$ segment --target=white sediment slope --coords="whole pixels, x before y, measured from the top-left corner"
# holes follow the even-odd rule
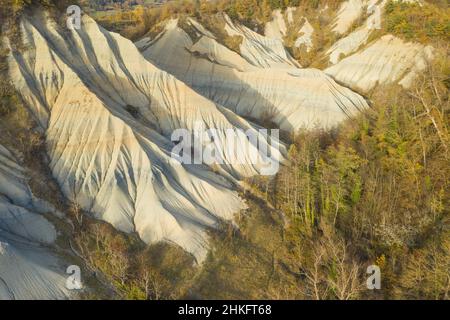
[[[194,19],[189,17],[190,18],[187,18],[188,23],[198,30],[197,36],[205,35],[211,38],[215,39],[215,36]]]
[[[373,31],[381,27],[382,23],[382,17],[383,11],[388,0],[367,0],[362,4],[366,5],[364,7],[367,11],[368,17],[357,29],[340,39],[329,48],[327,52],[329,56],[331,65],[339,62],[342,56],[347,56],[355,52],[359,49],[366,45],[370,35]]]
[[[294,27],[294,13],[298,9],[294,7],[290,7],[285,10],[284,15],[280,9],[274,10],[272,13],[272,20],[271,20],[265,24],[265,29],[264,34],[266,38],[278,40],[284,43],[284,38],[287,34],[289,30]],[[306,48],[306,51],[309,52],[313,48],[313,44],[312,37],[314,32],[314,28],[309,22],[307,18],[303,18],[304,22],[302,26],[298,31],[298,36],[294,43],[294,47],[299,47],[303,44]]]
[[[294,44],[295,47],[300,47],[301,45],[305,45],[306,47],[306,51],[309,52],[313,47],[313,39],[314,29],[312,25],[310,23],[306,17],[303,25],[300,29],[299,32],[299,36],[296,40]]]
[[[330,63],[335,64],[340,61],[342,56],[346,56],[356,51],[361,47],[366,44],[372,31],[376,28],[381,27],[381,15],[382,11],[384,7],[388,0],[369,0],[371,1],[364,1],[368,8],[372,5],[369,17],[364,21],[362,25],[355,30],[344,37],[340,39],[329,48],[327,52],[330,58]],[[378,6],[377,8],[373,7],[376,3]],[[378,22],[380,26],[376,26]],[[345,4],[342,6],[345,7]],[[339,21],[339,15],[338,18]]]
[[[38,212],[45,209],[44,202],[34,198],[26,182],[23,168],[18,164],[17,160],[7,149],[0,145],[0,300],[7,299],[63,299],[68,298],[69,294],[65,287],[66,278],[64,264],[47,248],[56,240],[56,231],[53,225]]]
[[[117,34],[106,31],[85,15],[80,30],[60,31],[57,25],[43,14],[37,13],[33,17],[24,19],[21,24],[24,40],[29,49],[22,53],[13,53],[10,59],[10,74],[14,84],[46,132],[47,148],[51,160],[50,165],[53,174],[66,196],[100,219],[105,220],[124,232],[136,232],[146,242],[168,241],[179,245],[202,261],[207,254],[206,230],[217,226],[220,220],[232,220],[234,213],[245,207],[229,180],[259,174],[265,164],[254,163],[252,156],[260,154],[256,146],[244,136],[240,136],[236,143],[244,151],[238,164],[233,158],[223,153],[224,164],[216,168],[220,175],[205,165],[189,165],[175,164],[170,156],[174,145],[169,139],[175,129],[193,130],[200,126],[217,130],[218,136],[203,143],[214,143],[227,149],[226,129],[256,130],[255,126],[202,96],[171,75],[158,69],[144,58],[133,43]],[[271,156],[282,161],[281,153],[270,146],[279,146],[277,141],[273,140],[268,148],[272,150]],[[261,136],[259,143],[267,145],[267,139]]]
[[[253,65],[263,68],[281,68],[300,67],[299,63],[294,59],[290,55],[285,48],[281,38],[269,38],[249,29],[248,27],[234,23],[225,13],[223,17],[225,21],[225,32],[230,36],[235,36],[242,37],[242,42],[240,46],[240,54]]]
[[[367,47],[352,55],[344,59],[335,65],[325,70],[326,73],[332,76],[339,81],[353,88],[367,92],[374,88],[380,84],[387,84],[398,83],[405,87],[409,87],[415,78],[417,73],[425,69],[427,62],[431,60],[433,56],[433,48],[416,43],[406,42],[392,35],[385,35]]]
[[[263,66],[257,61],[267,61],[268,50],[261,54],[257,53],[261,45],[248,41],[246,50],[255,54],[251,60],[232,51],[204,34],[195,44],[186,32],[174,23],[170,23],[158,38],[149,45],[141,45],[142,41],[137,43],[145,57],[162,69],[172,74],[209,99],[242,116],[260,120],[269,120],[277,124],[286,131],[294,131],[300,128],[331,127],[368,106],[365,101],[359,94],[339,85],[322,71],[314,69],[300,69],[280,59],[281,66]],[[240,25],[233,28],[240,30]]]
[[[294,22],[294,13],[296,12],[297,8],[298,7],[287,7],[285,13],[288,24],[293,24]]]
[[[280,9],[279,9],[272,11],[272,20],[266,23],[265,28],[265,36],[269,38],[282,40],[285,35],[286,35],[287,29],[286,23],[283,15]]]
[[[340,6],[337,13],[333,23],[332,31],[333,31],[340,35],[345,35],[359,18],[366,14],[372,15],[382,13],[383,8],[387,4],[388,0],[345,0]],[[421,5],[421,0],[392,0],[395,2],[416,3]]]
[[[148,244],[163,241],[176,244],[194,255],[199,263],[205,259],[207,252],[207,230],[218,226],[221,221],[233,221],[234,214],[246,207],[235,186],[242,178],[261,174],[267,165],[253,160],[269,148],[269,159],[283,162],[286,148],[279,140],[260,135],[259,144],[239,135],[234,148],[241,151],[239,162],[224,151],[233,148],[227,139],[227,129],[239,129],[256,134],[261,124],[273,123],[290,134],[302,128],[331,128],[368,107],[366,100],[353,90],[368,92],[380,84],[396,83],[408,87],[433,56],[433,49],[416,43],[408,43],[388,34],[367,45],[371,30],[364,25],[349,33],[350,28],[370,4],[382,2],[375,0],[348,0],[341,5],[331,28],[343,37],[327,51],[332,66],[325,70],[303,69],[289,54],[282,42],[293,22],[295,8],[274,12],[272,21],[266,25],[265,37],[223,15],[224,34],[242,40],[240,46],[231,50],[219,42],[220,38],[191,17],[186,20],[194,40],[176,19],[167,22],[165,29],[155,38],[144,38],[134,44],[121,36],[103,29],[87,16],[83,16],[81,30],[68,30],[59,26],[41,10],[23,18],[20,25],[26,50],[19,52],[12,50],[9,59],[10,78],[45,134],[50,169],[64,194],[94,216],[110,223],[119,230],[129,233],[135,232]],[[33,196],[26,181],[25,172],[13,154],[0,145],[0,299],[62,299],[72,297],[65,288],[65,268],[55,253],[57,230],[42,213],[56,212],[51,206]],[[195,145],[192,154],[199,154],[206,146],[217,145],[224,163],[219,165],[175,163],[171,155],[174,145],[170,138],[176,128],[193,132],[200,127],[215,130],[215,138],[206,138],[201,146]],[[314,30],[306,19],[295,45],[311,49]]]
[[[365,5],[367,5],[368,0],[347,0],[342,3],[337,13],[336,18],[334,24],[333,31],[341,35],[346,33],[358,18],[362,15],[364,11]]]
[[[335,64],[340,61],[342,56],[346,56],[354,52],[359,48],[366,43],[369,37],[371,30],[365,26],[351,33],[345,37],[339,40],[331,46],[331,48],[326,53],[329,54],[330,62],[331,64]]]
[[[232,221],[234,214],[246,206],[235,191],[234,183],[244,177],[261,174],[265,165],[253,159],[265,150],[244,136],[239,136],[237,144],[243,152],[239,163],[222,151],[223,164],[217,166],[176,164],[170,155],[174,146],[171,136],[175,129],[186,129],[192,132],[199,126],[217,131],[217,137],[205,139],[202,146],[195,146],[193,153],[199,153],[207,145],[214,144],[225,150],[230,147],[226,132],[230,129],[241,129],[256,133],[259,123],[270,121],[289,132],[304,128],[329,128],[354,115],[368,106],[364,98],[350,89],[336,83],[332,77],[356,88],[370,88],[384,72],[371,71],[380,59],[385,65],[396,62],[397,53],[382,47],[382,60],[377,48],[361,52],[362,65],[353,66],[348,57],[325,72],[315,69],[301,69],[288,54],[280,39],[270,39],[232,21],[224,15],[225,32],[229,35],[243,37],[239,52],[235,52],[220,44],[214,34],[192,18],[187,20],[196,33],[196,42],[172,19],[161,34],[152,39],[146,38],[134,44],[117,34],[106,31],[87,16],[83,16],[81,30],[63,30],[42,12],[37,12],[31,17],[24,18],[20,26],[27,49],[21,53],[12,50],[9,60],[11,79],[46,134],[46,142],[52,173],[66,196],[97,217],[125,232],[135,232],[147,243],[165,241],[177,244],[202,261],[207,253],[206,231],[217,226],[221,220]],[[259,143],[269,149],[271,158],[282,162],[285,149],[280,141],[261,136]],[[410,51],[421,53],[422,48],[410,45],[405,52],[409,60]],[[403,83],[409,79],[405,72],[413,73],[412,66],[406,66],[401,78]],[[350,67],[340,67],[347,62]]]

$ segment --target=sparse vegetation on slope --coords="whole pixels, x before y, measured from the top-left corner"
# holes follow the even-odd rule
[[[296,137],[289,153],[290,162],[270,185],[268,200],[277,208],[287,213],[291,223],[286,232],[288,239],[284,254],[289,257],[294,247],[299,254],[299,259],[291,269],[299,270],[299,278],[303,274],[305,281],[299,283],[298,288],[310,288],[305,298],[347,298],[370,297],[368,291],[361,287],[351,286],[345,291],[339,290],[339,283],[345,281],[361,283],[367,265],[376,264],[381,268],[383,276],[383,289],[380,294],[381,298],[448,299],[450,278],[447,271],[450,266],[449,233],[449,137],[448,124],[450,110],[448,88],[443,82],[448,76],[448,61],[438,59],[420,78],[414,88],[404,91],[399,88],[384,88],[373,95],[374,107],[364,115],[339,127],[336,132],[303,132]]]
[[[422,5],[414,2],[398,2],[390,1],[386,6],[386,28],[387,32],[397,35],[407,40],[413,40],[425,43],[440,41],[450,41],[450,10],[447,5],[440,7],[424,2]]]
[[[449,299],[450,291],[450,193],[449,82],[450,67],[445,46],[448,39],[448,12],[427,5],[424,9],[413,5],[389,3],[386,30],[407,39],[438,44],[435,60],[408,90],[395,86],[381,87],[369,97],[373,102],[373,109],[331,130],[298,131],[292,136],[287,165],[272,179],[255,178],[246,180],[247,190],[241,190],[241,196],[246,199],[249,208],[236,215],[236,226],[224,223],[219,231],[210,231],[211,249],[203,266],[194,266],[194,258],[178,247],[167,244],[145,245],[136,234],[123,234],[107,224],[95,220],[76,203],[69,203],[61,194],[55,182],[51,181],[46,162],[44,138],[36,129],[33,121],[8,79],[5,49],[0,54],[0,131],[3,143],[14,146],[23,156],[32,177],[30,185],[36,192],[68,215],[70,223],[59,221],[65,242],[69,242],[84,261],[87,273],[100,280],[88,284],[105,288],[85,292],[84,298],[162,299],[196,298],[213,299],[359,299],[364,298]],[[119,30],[132,38],[139,36],[166,19],[179,15],[195,15],[229,47],[237,51],[241,39],[227,37],[214,17],[215,12],[224,11],[247,25],[259,28],[272,9],[296,5],[300,1],[260,1],[217,1],[215,6],[207,1],[201,1],[199,7],[187,2],[151,10],[137,9],[119,17],[115,15],[105,18],[104,25],[114,24],[119,19],[138,22]],[[374,264],[380,267],[382,274],[382,291],[370,291],[365,288],[366,267]],[[32,1],[15,1],[13,19]],[[335,40],[318,35],[318,53]],[[140,115],[135,106],[128,105],[124,108],[134,119]],[[305,6],[316,8],[327,1],[311,0]],[[313,57],[303,57],[299,51],[296,58],[311,64]],[[311,22],[317,26],[324,26],[330,23],[328,15],[322,25],[319,19]],[[0,9],[1,19],[7,14]]]

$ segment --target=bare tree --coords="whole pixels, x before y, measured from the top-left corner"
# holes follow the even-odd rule
[[[350,259],[347,253],[348,245],[347,245],[341,241],[335,242],[329,240],[328,245],[330,249],[332,257],[332,262],[335,270],[334,274],[328,276],[328,284],[339,300],[348,300],[357,298],[358,293],[361,289],[361,282],[359,278],[360,265],[353,260]]]
[[[304,272],[304,276],[306,277],[308,285],[312,288],[313,296],[314,300],[321,300],[326,298],[329,288],[326,282],[323,278],[323,275],[321,269],[324,263],[325,249],[321,246],[314,252],[314,259],[313,266],[311,269]],[[325,287],[322,285],[325,284]]]

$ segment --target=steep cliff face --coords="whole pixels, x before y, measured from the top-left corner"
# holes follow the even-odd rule
[[[243,38],[238,53],[220,44],[212,32],[190,17],[188,22],[197,34],[196,40],[180,27],[177,20],[169,20],[164,31],[154,39],[143,39],[135,45],[118,35],[105,30],[84,15],[81,29],[72,31],[61,29],[41,11],[22,21],[21,28],[28,51],[14,52],[10,58],[10,77],[46,133],[50,166],[65,195],[99,218],[126,232],[137,232],[147,244],[163,240],[177,243],[202,261],[206,254],[205,229],[216,226],[221,219],[232,220],[233,214],[244,207],[230,181],[261,173],[264,164],[251,161],[258,152],[257,146],[240,136],[238,144],[244,146],[243,162],[237,163],[224,153],[224,164],[213,170],[206,165],[175,165],[170,157],[174,143],[169,139],[174,130],[184,128],[192,132],[199,126],[217,129],[218,137],[205,142],[226,146],[226,129],[241,129],[256,132],[257,126],[245,120],[270,121],[289,132],[304,128],[334,126],[368,106],[365,99],[351,90],[336,83],[332,77],[350,86],[367,89],[386,78],[371,80],[357,79],[358,74],[373,79],[382,74],[374,69],[370,57],[364,60],[365,68],[354,69],[345,65],[350,57],[323,72],[316,69],[303,69],[289,56],[279,36],[265,37],[223,15],[224,33]],[[283,14],[274,12],[274,20],[283,34],[283,22],[292,20],[292,10]],[[282,161],[284,148],[278,141],[271,141],[272,158]],[[345,8],[344,4],[335,19],[341,19]],[[264,145],[269,145],[266,137],[261,137]],[[390,62],[388,50],[382,49]],[[395,71],[389,70],[389,78]]]
[[[385,23],[383,14],[387,4],[387,0],[350,0],[343,3],[337,13],[334,31],[339,34],[344,35],[327,50],[331,66],[324,71],[341,83],[362,92],[368,92],[380,85],[399,84],[406,88],[411,86],[418,73],[424,70],[426,66],[433,58],[433,47],[413,42],[406,42],[391,34],[387,34],[370,42],[370,35]],[[349,26],[359,19],[364,16],[368,16],[354,31],[347,33]],[[403,2],[412,3],[423,5],[419,0],[403,0]]]
[[[173,21],[168,23],[165,30],[152,42],[137,42],[138,46],[147,59],[186,83],[204,96],[242,116],[261,120],[268,118],[285,130],[290,132],[303,127],[310,128],[315,126],[324,127],[331,127],[368,106],[364,98],[348,89],[339,85],[331,78],[318,69],[301,69],[290,64],[288,60],[280,61],[283,65],[263,66],[257,61],[267,61],[267,56],[257,53],[261,43],[272,41],[258,34],[261,41],[255,44],[250,41],[241,50],[241,56],[220,44],[214,39],[205,34],[195,43],[184,30]],[[254,52],[253,58],[249,60],[244,52]],[[239,30],[244,27],[235,27],[233,28]]]
[[[433,58],[433,50],[431,46],[425,46],[418,43],[404,41],[387,33],[386,7],[389,2],[385,0],[347,0],[342,2],[334,12],[327,6],[320,6],[313,12],[325,13],[329,22],[311,15],[311,11],[303,8],[289,8],[284,11],[278,10],[274,11],[270,21],[265,24],[265,36],[273,40],[283,41],[294,50],[304,46],[303,56],[312,50],[316,56],[309,58],[313,61],[322,61],[319,65],[324,68],[326,73],[343,85],[359,91],[367,93],[379,85],[396,83],[408,88],[417,74],[422,71]],[[401,0],[407,5],[413,4],[423,6],[423,2],[416,0]],[[316,31],[307,18],[314,18]],[[286,41],[296,35],[295,41]]]
[[[357,29],[347,34],[334,43],[327,51],[331,65],[339,62],[342,56],[347,56],[357,51],[360,47],[364,46],[367,42],[371,33],[379,27],[381,22],[381,13],[387,2],[387,0],[378,1],[378,0],[365,1],[367,2],[357,1],[352,5],[352,1],[344,2],[342,5],[338,13],[336,20],[338,21],[338,25],[344,25],[344,22],[348,16],[352,16],[351,25],[357,19],[361,17],[365,14],[364,10],[371,13],[368,16]],[[357,13],[356,18],[351,13]],[[374,5],[378,7],[375,9]]]
[[[328,28],[341,38],[320,52],[331,60],[326,70],[302,68],[283,45],[284,38],[294,24],[294,8],[274,12],[263,36],[222,14],[223,34],[241,39],[239,47],[232,50],[221,43],[220,37],[193,18],[187,18],[187,23],[195,32],[195,37],[184,28],[177,18],[167,21],[165,28],[155,39],[145,38],[135,44],[117,34],[108,32],[84,14],[80,30],[68,30],[59,26],[41,10],[23,18],[20,25],[26,50],[20,52],[12,50],[9,59],[10,78],[45,133],[51,172],[66,196],[97,218],[108,222],[121,231],[138,234],[147,244],[163,241],[177,244],[203,262],[207,253],[207,229],[216,228],[220,221],[233,221],[234,214],[245,207],[234,186],[242,178],[261,174],[266,165],[260,161],[266,148],[271,160],[282,162],[286,151],[282,142],[257,133],[259,123],[270,122],[291,134],[302,128],[330,128],[368,108],[366,99],[354,91],[369,92],[381,84],[399,84],[408,87],[433,55],[433,48],[415,43],[409,43],[389,34],[370,42],[372,14],[351,32],[354,22],[366,14],[367,6],[375,4],[383,6],[385,1],[347,0],[340,6]],[[32,195],[25,181],[23,170],[10,152],[0,146],[0,298],[68,298],[59,261],[49,248],[56,238],[57,230],[41,213],[54,210]],[[199,127],[216,130],[217,135],[194,147],[192,153],[199,154],[207,144],[219,147],[224,163],[218,166],[203,164],[187,165],[174,162],[172,158],[173,142],[170,135],[177,129],[187,129],[191,134]],[[228,129],[247,130],[260,136],[259,146],[244,136],[238,136],[237,145],[242,154],[239,163],[224,151],[235,148],[227,143]],[[295,47],[306,46],[307,52],[314,49],[313,37],[320,33],[305,17],[294,43]]]
[[[10,72],[12,80],[45,131],[51,170],[67,197],[80,204],[82,208],[125,232],[137,232],[145,242],[150,243],[163,240],[177,243],[202,261],[206,254],[205,229],[216,226],[220,219],[231,220],[234,213],[245,207],[226,177],[233,179],[258,174],[264,164],[251,160],[260,154],[255,144],[244,136],[238,136],[236,143],[243,150],[242,161],[238,162],[223,151],[224,164],[217,170],[223,174],[214,173],[205,165],[190,165],[174,164],[171,155],[173,144],[171,134],[176,129],[186,129],[192,132],[197,126],[217,130],[217,136],[204,142],[205,145],[213,143],[225,150],[229,149],[226,129],[249,130],[257,134],[255,126],[203,97],[168,73],[160,70],[144,59],[131,42],[98,26],[93,20],[85,15],[81,29],[64,33],[47,16],[38,14],[23,20],[21,26],[25,43],[29,49],[22,53],[15,52],[10,58]],[[282,160],[278,141],[272,140],[272,156]],[[261,135],[259,143],[267,145],[267,138]]]
[[[344,59],[335,65],[325,70],[325,72],[341,82],[346,84],[353,88],[367,92],[380,84],[390,84],[397,83],[405,87],[409,87],[419,72],[425,69],[428,61],[431,61],[433,54],[433,48],[416,43],[406,42],[392,35],[386,35],[381,38],[360,51]]]
[[[282,13],[280,9],[278,9],[272,12],[272,20],[265,24],[265,31],[264,33],[266,37],[274,39],[278,39],[282,40],[285,35],[286,35],[287,31],[287,26],[284,15]],[[291,13],[290,9],[286,14]]]
[[[306,51],[308,52],[312,49],[313,45],[312,37],[315,30],[306,17],[296,17],[296,11],[299,9],[295,7],[288,7],[283,14],[280,9],[273,11],[271,20],[265,24],[265,28],[264,35],[270,39],[277,39],[285,43],[285,38],[292,32],[298,31],[294,43],[294,47],[299,47],[303,45],[306,47]],[[296,27],[301,21],[301,27]]]
[[[417,43],[404,41],[390,34],[385,35],[369,43],[370,35],[382,26],[384,10],[388,2],[387,0],[373,0],[369,1],[347,1],[343,3],[337,14],[335,32],[345,34],[326,51],[331,65],[324,71],[329,75],[340,82],[350,87],[363,92],[368,92],[377,86],[397,83],[408,88],[419,72],[423,71],[427,63],[433,59],[433,47]],[[360,26],[353,31],[345,35],[347,28],[338,27],[346,25],[350,22],[364,16],[366,10],[368,14]],[[416,3],[420,5],[420,1],[411,0],[403,2]]]
[[[281,38],[274,38],[266,37],[254,31],[243,25],[234,22],[224,13],[223,18],[225,21],[225,32],[230,36],[237,36],[242,38],[242,42],[240,46],[240,54],[252,64],[261,68],[283,68],[298,67],[300,66],[297,61],[292,58],[284,46]]]
[[[63,299],[69,297],[69,293],[65,286],[66,279],[64,263],[56,257],[50,248],[56,239],[57,235],[55,228],[41,213],[54,211],[51,206],[33,196],[27,184],[24,170],[19,164],[14,155],[4,147],[0,145],[0,300],[7,299]]]
[[[366,5],[370,2],[377,2],[377,0],[348,0],[344,1],[338,10],[336,17],[334,21],[332,31],[340,35],[346,34],[351,27],[357,20],[359,18],[363,15]]]

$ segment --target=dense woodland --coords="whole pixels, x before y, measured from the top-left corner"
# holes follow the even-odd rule
[[[96,276],[82,298],[173,299],[182,298],[317,299],[450,299],[450,220],[449,209],[450,147],[449,118],[450,114],[449,12],[440,0],[421,8],[411,5],[389,3],[387,7],[385,28],[375,36],[390,32],[403,38],[433,44],[437,50],[435,59],[409,90],[394,86],[378,88],[366,98],[372,102],[370,110],[332,130],[300,130],[289,139],[289,155],[286,163],[274,178],[250,178],[241,193],[250,207],[237,215],[238,229],[225,223],[219,231],[211,231],[212,250],[203,266],[195,265],[193,258],[178,248],[165,244],[146,246],[136,236],[119,233],[110,226],[92,219],[75,204],[68,203],[60,193],[46,166],[44,136],[35,130],[35,123],[8,81],[6,59],[7,51],[2,48],[0,64],[0,121],[1,143],[19,150],[30,173],[31,186],[37,195],[51,202],[71,217],[71,226],[62,221],[56,222],[64,232],[59,245],[73,248],[83,258],[86,271]],[[134,36],[148,30],[174,14],[199,16],[204,20],[218,12],[225,11],[232,17],[248,24],[262,24],[274,8],[299,5],[309,12],[327,1],[202,1],[171,3],[159,8],[146,9],[141,7],[117,15],[132,14],[128,18],[138,22],[127,28],[138,28]],[[11,24],[32,1],[1,1],[0,19]],[[383,289],[372,291],[366,289],[366,267],[375,264],[381,268]],[[5,11],[6,5],[13,9],[13,15]],[[51,1],[40,1],[45,5],[54,7]],[[322,35],[321,43],[325,46],[328,40]],[[119,16],[110,16],[111,24]],[[322,48],[314,51],[319,57]]]

